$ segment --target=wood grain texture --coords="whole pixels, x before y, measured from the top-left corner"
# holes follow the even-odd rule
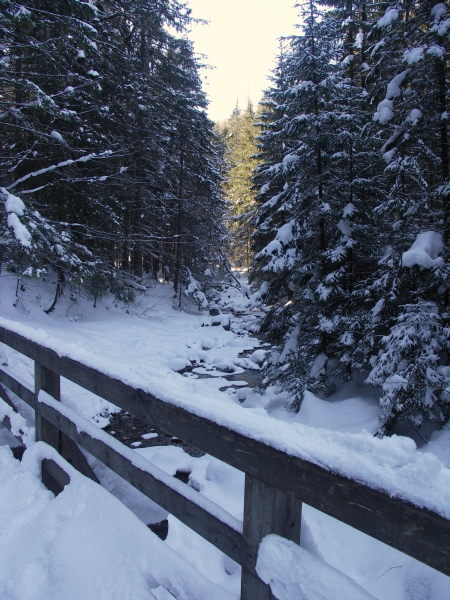
[[[243,530],[244,539],[252,546],[258,547],[264,537],[273,533],[284,537],[298,544],[300,543],[301,514],[301,503],[295,497],[285,493],[246,474],[245,483]],[[260,600],[272,600],[273,597],[269,586],[264,583],[253,574],[243,569],[241,581],[241,600],[252,600],[256,598]]]
[[[15,407],[11,399],[6,391],[2,385],[0,385],[0,398],[11,408],[17,412]]]
[[[28,404],[31,408],[35,409],[36,398],[34,392],[21,383],[16,380],[7,373],[2,369],[0,367],[0,381],[3,385]]]
[[[64,487],[70,483],[70,478],[68,474],[56,463],[53,460],[45,459],[42,462],[42,473],[45,474],[45,481],[43,481],[44,485],[51,491],[57,496],[64,488]]]
[[[84,475],[99,484],[98,479],[80,450],[74,442],[42,417],[39,404],[37,404],[36,419],[36,439],[44,441],[55,448],[67,462]],[[60,375],[35,362],[35,394],[38,395],[40,389],[48,393],[59,402],[61,397],[61,390]],[[45,471],[45,463],[42,470]]]
[[[60,400],[60,376],[35,360],[35,395],[37,397],[41,389],[45,391],[58,401]],[[53,447],[57,452],[61,453],[61,433],[58,428],[45,419],[39,411],[35,409],[35,419],[36,441],[42,441]],[[41,478],[44,485],[57,496],[64,488],[58,477],[56,477],[48,470],[48,465],[47,461],[43,461],[41,465]]]

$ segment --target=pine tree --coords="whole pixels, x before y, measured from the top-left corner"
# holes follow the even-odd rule
[[[381,152],[386,163],[384,182],[386,189],[385,200],[377,206],[376,213],[386,224],[381,234],[385,251],[372,285],[377,297],[377,333],[384,334],[383,347],[375,358],[369,380],[382,386],[383,430],[390,431],[399,420],[408,419],[418,427],[426,420],[436,420],[443,424],[449,419],[447,390],[449,381],[445,366],[448,361],[448,344],[445,334],[448,327],[448,272],[448,204],[446,194],[449,175],[448,152],[448,123],[445,119],[448,97],[448,60],[448,40],[445,36],[445,6],[426,4],[417,7],[406,3],[395,9],[389,9],[377,24],[377,29],[388,30],[383,40],[383,51],[377,65],[379,73],[385,73],[385,98],[379,102],[375,117],[380,126]]]
[[[64,282],[82,283],[94,297],[148,271],[156,278],[160,272],[175,279],[180,277],[179,249],[187,257],[203,257],[187,260],[192,271],[212,260],[210,249],[222,235],[222,212],[212,128],[204,113],[206,104],[190,42],[180,37],[190,20],[189,9],[176,0],[157,2],[134,0],[125,5],[120,0],[107,0],[99,4],[75,1],[46,3],[30,1],[20,4],[5,0],[0,5],[2,15],[3,52],[0,63],[0,84],[2,92],[2,124],[5,131],[0,156],[5,211],[2,211],[2,260],[18,272],[30,274],[58,272],[58,290]],[[209,210],[199,211],[198,203],[208,204]],[[183,197],[188,200],[180,212]]]
[[[81,2],[35,2],[17,3],[4,0],[1,5],[3,25],[3,52],[0,75],[2,94],[2,123],[4,134],[0,159],[4,185],[2,192],[8,215],[3,213],[3,227],[6,234],[2,259],[12,267],[30,273],[54,270],[58,273],[58,285],[69,279],[84,277],[90,272],[93,262],[85,241],[68,223],[86,223],[86,216],[94,224],[96,212],[99,219],[109,221],[110,208],[100,200],[87,206],[79,202],[79,190],[106,178],[111,173],[106,163],[111,153],[102,134],[101,87],[98,69],[100,60],[96,39],[97,32],[93,25],[97,14],[94,6]],[[17,225],[12,227],[16,240],[11,235],[11,221]]]
[[[230,206],[229,228],[230,232],[232,260],[236,266],[249,269],[250,263],[251,240],[254,228],[255,210],[255,194],[252,181],[254,171],[258,162],[254,155],[257,151],[255,120],[255,112],[250,101],[243,113],[237,106],[230,118],[220,127],[219,132],[223,139],[225,147],[225,159],[228,165],[225,181],[223,185],[224,195]]]
[[[323,378],[323,366],[326,361],[333,324],[328,315],[330,308],[328,289],[324,284],[330,272],[328,257],[335,234],[331,215],[333,210],[330,200],[332,185],[330,166],[330,149],[333,143],[331,122],[329,116],[330,102],[334,92],[335,60],[337,56],[337,41],[333,31],[334,24],[321,16],[315,3],[309,2],[303,9],[303,35],[292,37],[278,67],[277,79],[281,82],[280,88],[270,92],[268,109],[273,111],[269,132],[262,136],[262,148],[270,160],[257,172],[256,181],[261,186],[259,222],[257,266],[261,279],[263,273],[271,274],[266,298],[272,309],[267,320],[268,327],[284,338],[278,349],[272,356],[267,380],[282,381],[293,392],[295,404],[300,402],[306,385],[325,391],[327,385]],[[325,357],[321,369],[315,366]]]
[[[419,425],[426,420],[448,421],[448,342],[448,264],[446,245],[448,238],[448,47],[446,6],[404,4],[395,8],[335,0],[320,17],[317,5],[310,1],[303,9],[303,35],[292,37],[281,53],[272,89],[267,93],[260,142],[262,166],[257,168],[255,178],[259,191],[253,279],[261,284],[261,294],[270,308],[265,325],[277,347],[266,363],[266,381],[280,383],[291,392],[297,407],[306,387],[317,393],[330,393],[334,376],[351,376],[354,371],[371,371],[368,381],[381,386],[382,431],[389,431],[402,418]]]

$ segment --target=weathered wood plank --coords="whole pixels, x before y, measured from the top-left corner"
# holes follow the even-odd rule
[[[0,385],[0,398],[14,410],[16,410],[16,409],[12,401],[6,391],[2,385]]]
[[[266,483],[295,496],[307,504],[445,573],[450,576],[450,521],[432,511],[418,507],[406,501],[391,497],[385,492],[377,490],[308,462],[289,455],[272,447],[165,402],[159,400],[142,390],[136,389],[66,357],[59,357],[56,353],[0,326],[0,341],[46,366],[90,391],[200,449]]]
[[[41,389],[45,391],[58,401],[60,400],[60,375],[35,361],[35,394],[37,397]],[[39,411],[36,404],[35,418],[36,441],[42,441],[55,448],[60,454],[61,450],[61,433],[55,426],[45,419]],[[47,467],[47,462],[43,461],[41,467],[41,478],[44,485],[57,496],[64,487],[49,471]]]
[[[282,536],[298,544],[300,543],[301,516],[301,502],[296,498],[268,485],[253,477],[247,475],[245,481],[244,519],[243,523],[244,535],[248,540],[259,544],[263,537],[272,533]]]
[[[81,473],[93,481],[100,483],[97,477],[84,456],[74,441],[64,434],[61,434],[61,454],[65,460]]]
[[[42,462],[42,469],[46,474],[46,478],[47,482],[46,487],[56,495],[60,493],[64,487],[70,483],[70,478],[68,474],[56,463],[53,460],[45,459]]]
[[[301,513],[301,502],[294,497],[268,485],[246,474],[245,484],[243,535],[245,540],[252,546],[258,547],[263,538],[267,535],[274,533],[284,537],[296,543],[300,543]],[[241,600],[273,600],[270,588],[252,573],[243,569],[241,581]]]
[[[58,401],[60,400],[60,377],[61,376],[35,361],[35,394],[37,397],[41,389],[45,391]],[[36,440],[45,442],[60,452],[61,448],[61,442],[60,433],[56,427],[45,420],[38,409],[35,414]]]
[[[0,368],[0,382],[17,396],[27,403],[30,407],[34,409],[36,400],[34,393],[24,385],[10,376],[10,375]]]
[[[238,563],[244,565],[247,570],[254,574],[258,548],[245,542],[241,533],[216,517],[175,488],[180,486],[187,487],[193,499],[197,493],[180,482],[174,479],[171,486],[134,464],[106,442],[92,436],[78,427],[73,421],[47,404],[41,403],[39,409],[46,419],[74,441],[155,502],[173,515],[205,539],[214,545]],[[112,440],[116,445],[118,440]],[[166,475],[166,480],[171,479]]]
[[[71,465],[84,475],[99,484],[98,479],[81,452],[75,443],[43,418],[39,410],[40,406],[38,402],[36,414],[36,439],[44,441],[55,448]],[[60,401],[61,395],[61,390],[60,375],[40,365],[36,361],[35,366],[35,393],[38,394],[40,389],[44,390],[57,400]]]
[[[48,393],[56,400],[60,401],[61,395],[60,374],[39,363],[38,361],[35,361],[35,393],[37,396],[41,389]]]

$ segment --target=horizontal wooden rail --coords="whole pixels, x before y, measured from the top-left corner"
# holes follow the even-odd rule
[[[25,391],[24,396],[31,406],[35,407],[42,417],[75,442],[144,494],[237,562],[254,574],[258,548],[248,545],[241,535],[242,523],[227,513],[220,507],[199,494],[190,487],[168,475],[156,468],[152,471],[150,462],[142,458],[117,440],[64,406],[60,405],[49,396],[41,393],[37,401],[35,395],[25,386],[16,381],[0,369],[0,382],[6,385],[6,381],[19,392]],[[4,424],[11,430],[9,419],[7,416]],[[140,461],[140,466],[132,463]]]
[[[0,382],[17,396],[27,403],[31,408],[35,409],[36,401],[35,393],[30,390],[22,383],[18,381],[13,378],[7,373],[4,370],[0,369]]]
[[[241,523],[230,515],[226,511],[185,484],[161,471],[151,463],[113,438],[102,430],[79,417],[74,420],[70,418],[72,411],[66,407],[60,407],[49,397],[42,399],[40,395],[38,409],[44,418],[144,494],[237,562],[253,573],[255,569],[258,548],[245,543],[241,533]]]
[[[133,387],[67,357],[61,357],[55,352],[0,326],[0,341],[49,369],[161,429],[246,473],[246,477],[283,493],[283,498],[276,502],[287,506],[286,497],[297,498],[299,514],[301,501],[397,549],[450,576],[450,521],[437,513],[417,506],[405,500],[390,497],[388,493],[368,486],[281,451],[276,448],[159,399],[144,391]],[[67,421],[47,412],[45,417],[72,438],[76,437]],[[245,568],[251,570],[254,563],[253,550],[256,540],[245,534],[247,548],[236,546],[236,555],[249,551],[252,556]],[[20,384],[13,384],[9,375],[0,370],[0,381],[14,391],[14,385],[20,392]],[[76,441],[80,444],[86,442],[80,436]]]

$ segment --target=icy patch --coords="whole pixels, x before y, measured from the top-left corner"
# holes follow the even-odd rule
[[[213,377],[225,377],[228,375],[234,375],[239,374],[244,372],[244,368],[243,368],[232,363],[220,363],[216,365],[208,365],[204,367],[197,367],[193,369],[193,372],[200,375],[207,375]]]

